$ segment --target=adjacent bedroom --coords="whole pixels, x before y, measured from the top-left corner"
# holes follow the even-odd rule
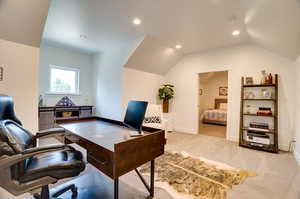
[[[226,138],[227,114],[227,109],[228,101],[227,103],[228,89],[228,71],[221,71],[219,72],[214,72],[200,73],[199,76],[199,134],[218,137]]]

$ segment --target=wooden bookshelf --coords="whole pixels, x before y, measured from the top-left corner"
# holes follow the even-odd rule
[[[244,77],[242,77],[241,82],[241,98],[240,121],[240,128],[239,145],[243,147],[270,152],[278,153],[278,76],[276,73],[275,78],[275,82],[272,84],[256,84],[246,85]],[[261,101],[266,101],[263,103],[270,103],[270,106],[273,106],[273,115],[268,115],[250,114],[244,112],[244,107],[246,103],[257,101],[258,103]],[[245,89],[260,88],[264,88],[262,87],[274,88],[274,94],[273,98],[269,99],[258,98],[248,99],[244,98],[245,93]],[[251,122],[251,117],[256,117],[255,121],[257,121],[264,117],[268,117],[273,122],[274,128],[266,130],[257,130],[249,129],[245,124],[245,120],[246,116]],[[269,145],[247,141],[244,135],[249,131],[268,135],[273,136],[271,140],[274,142]]]

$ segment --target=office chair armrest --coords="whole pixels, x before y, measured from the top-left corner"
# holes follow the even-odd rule
[[[70,149],[70,146],[66,145],[52,145],[54,146],[40,147],[39,147],[32,149],[25,150],[22,154],[19,154],[11,156],[2,156],[2,158],[0,160],[0,170],[4,169],[9,168],[19,162],[24,160],[28,158],[35,157],[33,156],[44,154],[53,152],[58,151]]]
[[[50,145],[42,147],[38,147],[27,149],[22,152],[23,155],[28,154],[34,153],[37,152],[47,151],[52,150],[56,150],[54,151],[59,150],[70,149],[70,146],[62,144],[57,144],[59,145]]]
[[[50,128],[52,129],[48,129],[40,131],[35,135],[35,139],[50,137],[54,136],[55,135],[65,135],[65,130],[62,128]]]

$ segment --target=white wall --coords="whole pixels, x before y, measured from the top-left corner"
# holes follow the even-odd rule
[[[25,128],[31,130],[32,132],[36,132],[38,127],[38,70],[39,48],[33,47],[11,42],[4,40],[0,40],[0,66],[4,68],[4,80],[0,82],[0,93],[12,96],[15,102],[15,108],[16,114],[22,122]]]
[[[163,76],[151,73],[136,70],[127,68],[124,68],[123,79],[123,84],[122,82],[123,90],[123,115],[124,115],[127,105],[130,100],[138,100],[147,101],[150,103],[158,104],[160,101],[158,97],[158,90],[161,86],[163,82]]]
[[[67,49],[60,48],[44,44],[40,47],[40,57],[39,86],[39,93],[42,94],[44,100],[44,104],[48,106],[52,106],[56,104],[64,95],[58,95],[48,94],[50,86],[50,79],[49,66],[52,65],[67,67],[75,68],[80,69],[80,82],[79,89],[80,95],[68,95],[76,105],[93,105],[93,90],[92,69],[93,71],[92,61],[92,57],[91,55]]]
[[[296,82],[297,88],[296,95],[296,99],[297,105],[296,103],[295,120],[295,137],[296,141],[294,155],[295,153],[295,158],[296,158],[299,164],[300,164],[300,121],[300,102],[299,104],[300,98],[300,94],[299,90],[300,86],[300,56],[299,56],[296,62],[297,78],[297,84]]]
[[[278,73],[280,78],[279,95],[279,148],[287,150],[294,131],[294,120],[293,122],[296,100],[295,102],[296,78],[295,62],[272,53],[259,47],[252,45],[244,45],[230,48],[226,48],[213,51],[203,54],[192,54],[184,58],[175,66],[170,70],[166,76],[166,81],[175,85],[175,97],[172,104],[171,109],[174,118],[174,126],[175,130],[184,132],[197,133],[197,122],[199,118],[197,107],[198,99],[198,73],[205,72],[229,70],[228,81],[229,91],[228,100],[229,104],[227,134],[227,139],[237,141],[239,133],[239,121],[241,76],[253,76],[257,82],[260,78],[260,71],[264,69],[272,73]]]

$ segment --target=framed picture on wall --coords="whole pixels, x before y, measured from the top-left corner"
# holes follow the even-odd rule
[[[219,87],[219,96],[228,96],[228,87]]]
[[[203,89],[199,89],[199,95],[203,95]]]
[[[4,80],[3,79],[3,74],[4,73],[3,69],[4,71],[3,67],[0,67],[0,81]]]

